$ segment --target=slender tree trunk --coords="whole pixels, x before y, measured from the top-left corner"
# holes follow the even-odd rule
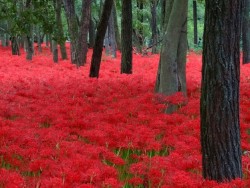
[[[65,10],[68,26],[69,33],[70,39],[70,46],[71,58],[71,62],[76,65],[81,63],[79,63],[77,47],[78,43],[78,39],[79,27],[76,14],[75,11],[75,6],[74,1],[70,0],[63,0]]]
[[[187,39],[187,16],[186,19],[183,24],[182,27],[179,41],[177,53],[177,69],[178,87],[178,91],[183,93],[184,97],[185,96],[187,95],[186,78],[186,59],[188,46]],[[187,14],[187,7],[184,12],[186,16]]]
[[[152,31],[152,52],[153,54],[157,53],[157,45],[158,41],[157,26],[157,15],[156,10],[157,4],[157,0],[152,0],[151,3],[151,9],[152,21],[151,25]]]
[[[99,20],[100,20],[102,16],[102,12],[104,5],[103,4],[103,0],[100,0],[99,6],[100,4],[99,8],[100,12],[99,10]]]
[[[241,24],[242,0],[208,0],[206,3],[203,53],[202,80],[200,108],[201,114],[201,134],[202,156],[203,177],[207,179],[219,181],[217,182],[228,181],[238,178],[242,178],[242,163],[241,156],[242,154],[240,140],[239,105],[239,91],[240,69],[240,44]]]
[[[12,36],[11,39],[11,45],[12,51],[12,55],[20,55],[20,50],[18,44],[17,37],[16,36]]]
[[[53,60],[55,63],[58,63],[58,51],[57,42],[54,40],[52,40],[52,46]]]
[[[90,9],[92,0],[82,0],[82,14],[81,19],[79,25],[77,18],[75,10],[75,6],[74,1],[68,0],[63,0],[66,14],[68,22],[70,36],[71,44],[71,59],[72,63],[78,65],[76,66],[81,66],[85,64],[88,47],[87,42],[87,37],[89,29]]]
[[[114,11],[115,9],[114,4],[111,11],[111,15],[110,16],[108,25],[109,27],[108,33],[110,42],[110,51],[113,58],[117,57],[116,56],[116,48],[115,33],[115,19],[114,15],[115,17]]]
[[[56,16],[56,20],[57,34],[56,39],[57,37],[57,41],[60,46],[60,50],[62,59],[67,59],[67,53],[65,43],[66,39],[63,31],[63,27],[62,23],[61,12],[62,0],[56,0],[55,6]]]
[[[50,47],[49,45],[50,51],[52,54],[53,52],[52,39],[52,35],[50,34],[48,35],[49,39],[49,41]]]
[[[19,41],[18,39],[18,44],[20,49],[25,47],[24,46],[25,41],[24,43],[25,40],[23,36],[20,36]]]
[[[26,38],[27,42],[27,46],[26,59],[28,60],[32,60],[33,52],[34,54],[33,47],[33,39],[31,35],[32,31],[30,31],[29,35],[26,36],[27,40]]]
[[[99,73],[101,60],[103,48],[103,42],[107,28],[110,15],[113,4],[113,0],[105,0],[103,7],[102,14],[97,30],[94,48],[93,51],[91,63],[90,72],[90,77],[99,77]]]
[[[137,34],[139,44],[138,49],[139,53],[142,53],[142,50],[144,41],[143,38],[144,40],[143,31],[143,21],[144,23],[143,10],[144,6],[142,1],[141,0],[137,0],[137,6],[138,10],[137,15],[138,21],[140,22],[138,32],[138,36]]]
[[[80,26],[79,37],[78,48],[79,46],[78,52],[79,50],[79,62],[78,66],[81,66],[85,64],[86,63],[88,48],[88,38],[89,26],[90,20],[91,4],[92,0],[82,0],[82,16]]]
[[[118,25],[117,12],[116,2],[114,0],[114,7],[113,5],[114,10],[113,8],[114,14],[114,24],[115,32],[116,44],[117,50],[121,50],[121,39],[119,27]]]
[[[9,46],[9,35],[6,33],[5,33],[8,29],[8,25],[9,25],[7,21],[5,21],[4,20],[3,25],[4,32],[2,36],[2,40],[1,43],[2,41],[2,46],[5,47]]]
[[[132,29],[132,40],[133,38],[132,44],[134,44],[136,48],[135,49],[135,53],[141,53],[140,44],[140,43],[137,31],[133,28]]]
[[[112,55],[112,57],[116,57],[116,43],[115,36],[114,19],[114,7],[113,5],[111,12],[110,18],[109,19],[108,28],[106,32],[107,33],[107,37],[106,52],[108,51],[108,55]]]
[[[3,34],[1,38],[1,43],[3,47],[6,47],[6,39],[5,35],[7,34]]]
[[[40,32],[40,27],[38,26],[36,27],[37,33],[36,31],[37,35],[37,39],[38,49],[39,52],[42,52],[42,48],[41,43],[42,45],[42,40]]]
[[[105,53],[107,56],[110,55],[110,51],[109,38],[108,32],[109,28],[109,24],[108,24],[105,35],[104,39]]]
[[[26,34],[27,46],[26,59],[28,60],[32,60],[32,58],[34,51],[34,45],[33,47],[34,40],[33,31],[33,27],[31,23],[30,22],[27,26],[27,29],[28,33]],[[32,2],[31,0],[27,0],[26,5],[26,9],[32,9]]]
[[[122,0],[122,8],[121,35],[122,53],[121,69],[121,73],[132,74],[132,0]]]
[[[95,25],[91,15],[90,16],[89,31],[89,48],[93,48],[94,47],[95,37]]]
[[[244,0],[243,13],[242,33],[243,51],[243,64],[245,64],[250,63],[250,34],[249,36],[250,30],[250,0]]]
[[[197,45],[198,43],[198,37],[197,22],[197,1],[195,0],[193,0],[193,22],[194,32],[193,30],[194,34],[194,44]]]
[[[166,2],[168,1],[164,0],[161,0],[161,31],[165,30],[164,29],[165,23],[165,18],[166,12],[165,14],[166,8]]]
[[[49,35],[50,34],[46,34],[45,37],[46,47],[49,47],[50,46]]]

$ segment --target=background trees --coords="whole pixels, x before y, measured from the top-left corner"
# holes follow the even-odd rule
[[[73,63],[79,66],[85,64],[86,45],[83,44],[89,43],[89,47],[93,47],[93,43],[103,4],[102,0],[95,0],[91,2],[79,0],[74,1],[60,0],[20,0],[16,1],[6,0],[0,0],[0,34],[2,45],[13,45],[13,54],[20,54],[19,48],[25,47],[28,53],[28,42],[25,38],[30,31],[31,39],[38,43],[39,50],[41,50],[39,43],[46,40],[48,44],[52,44],[53,39],[60,47],[61,59],[67,59],[65,52],[64,45],[66,40],[71,41],[71,53],[70,57]],[[163,33],[162,31],[164,8],[165,1],[161,0],[140,0],[136,1],[132,1],[132,7],[133,21],[132,19],[133,33],[132,44],[134,53],[141,53],[145,56],[148,52],[156,53],[160,50]],[[193,38],[193,31],[194,26],[193,21],[192,1],[189,1],[188,22],[188,44],[190,48],[201,49],[201,43],[203,24],[204,5],[199,0],[197,3],[197,19],[198,41],[198,45],[194,46]],[[122,11],[122,1],[115,1],[114,15],[115,41],[117,50],[121,50],[120,40]],[[31,32],[28,26],[33,28]],[[31,50],[29,56],[34,53]],[[88,3],[85,6],[82,2]],[[84,34],[80,35],[79,30]],[[79,53],[79,49],[84,49]],[[81,26],[86,29],[80,29]],[[26,7],[30,4],[30,8]],[[82,39],[78,39],[82,35]],[[76,59],[82,59],[81,61]],[[88,34],[86,38],[86,33]]]
[[[91,63],[90,73],[90,77],[99,77],[99,73],[101,60],[103,47],[103,43],[109,20],[109,19],[113,5],[113,0],[105,0],[103,7],[102,12],[101,18],[97,28],[97,32],[95,41],[93,53]]]
[[[69,30],[71,45],[71,57],[72,63],[78,65],[76,66],[80,66],[86,63],[87,45],[87,36],[89,29],[90,18],[90,14],[91,0],[83,0],[82,3],[81,13],[79,16],[76,14],[75,1],[67,0],[63,0]]]

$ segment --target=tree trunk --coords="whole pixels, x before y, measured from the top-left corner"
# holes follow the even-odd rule
[[[77,66],[81,66],[85,64],[86,63],[88,48],[88,38],[89,26],[90,20],[91,4],[92,0],[82,0],[82,16],[80,26],[79,37],[79,41],[78,45],[79,49],[78,50],[80,55],[79,59],[79,63],[81,63]]]
[[[108,57],[110,55],[110,51],[109,38],[109,34],[108,36],[109,32],[108,34],[109,26],[109,24],[108,24],[105,35],[104,39],[105,53]]]
[[[1,37],[1,43],[2,47],[6,47],[6,38],[4,33]]]
[[[166,31],[163,33],[166,33],[163,38],[163,44],[161,49],[159,66],[156,80],[155,91],[159,93],[163,94],[167,96],[171,95],[177,92],[182,92],[185,97],[186,93],[186,73],[185,68],[186,64],[187,38],[187,9],[188,5],[187,1],[172,0],[167,2],[166,7],[171,7],[170,13],[166,12],[165,21],[166,26],[165,27]],[[172,113],[177,109],[177,105],[169,103],[165,113]]]
[[[55,63],[58,63],[58,53],[57,42],[54,40],[52,40],[52,46],[53,60]]]
[[[177,53],[177,71],[178,87],[178,91],[181,92],[185,97],[187,95],[186,78],[186,59],[188,46],[187,39],[187,16],[186,19],[183,24],[182,27],[179,41]],[[184,14],[185,12],[185,15],[189,14],[187,13],[188,9],[186,8]]]
[[[38,25],[36,28],[37,41],[38,49],[39,52],[42,52],[42,48],[41,43],[42,45],[42,40],[40,32],[40,28]]]
[[[49,45],[50,51],[52,54],[53,52],[52,39],[52,35],[50,34],[48,35],[49,39],[49,41],[50,47]]]
[[[164,29],[165,23],[165,17],[166,13],[165,15],[166,7],[166,2],[168,1],[164,0],[161,0],[161,31],[165,30]]]
[[[91,63],[90,72],[90,77],[99,77],[99,73],[101,60],[103,48],[103,42],[107,28],[110,15],[113,4],[113,0],[105,0],[103,7],[102,14],[97,30],[94,48],[93,51]]]
[[[245,64],[250,63],[250,34],[249,36],[250,30],[250,0],[244,0],[243,13],[242,33],[243,53],[243,64]]]
[[[27,42],[27,46],[26,59],[28,60],[32,60],[32,57],[34,52],[33,48],[34,50],[33,43],[33,37],[30,35],[32,35],[32,31],[30,31],[30,32],[26,37]]]
[[[215,180],[219,182],[233,180],[231,179],[242,178],[242,167],[240,137],[239,112],[239,91],[240,69],[240,44],[241,24],[242,0],[208,0],[206,3],[203,53],[202,81],[200,107],[201,117],[201,134],[202,156],[203,177],[210,180]]]
[[[114,17],[114,5],[112,8],[111,14],[109,19],[108,28],[108,32],[110,48],[110,52],[113,58],[117,57],[116,56],[116,42],[115,33],[114,20],[115,22]]]
[[[77,47],[78,43],[78,39],[79,27],[76,14],[75,11],[75,6],[74,1],[70,0],[63,0],[65,10],[68,26],[70,41],[70,42],[71,62],[76,65],[79,64],[78,54]]]
[[[8,21],[3,21],[3,26],[2,24],[3,30],[2,40],[1,43],[2,41],[2,46],[5,47],[9,46],[9,33],[8,35],[6,31],[8,31],[9,25]]]
[[[1,25],[2,28],[4,28],[0,30],[3,32],[3,33],[1,37],[1,43],[3,47],[5,47],[9,46],[9,35],[5,32],[7,31],[9,26],[7,25],[9,25],[7,21],[3,21]]]
[[[152,20],[151,24],[152,32],[152,52],[153,54],[157,53],[157,45],[158,41],[157,28],[157,15],[156,10],[157,4],[157,0],[152,0],[151,3],[151,10]]]
[[[46,47],[49,47],[50,45],[49,34],[46,34],[45,37]]]
[[[194,34],[194,45],[197,45],[198,43],[198,37],[197,22],[197,1],[195,0],[193,0],[193,22],[194,32],[193,30]]]
[[[89,48],[93,48],[94,47],[95,37],[95,25],[91,15],[90,16],[89,31]]]
[[[67,19],[68,23],[70,36],[71,44],[71,59],[72,63],[78,65],[76,66],[81,66],[85,64],[86,62],[86,57],[88,48],[87,41],[87,36],[89,29],[90,9],[92,0],[82,0],[82,14],[81,19],[79,25],[78,23],[77,16],[75,10],[75,6],[74,1],[68,0],[63,0]]]
[[[117,50],[121,50],[121,39],[119,27],[118,25],[117,12],[116,2],[114,0],[113,12],[114,10],[114,24],[115,32],[116,44],[117,46],[116,45]]]
[[[11,45],[12,51],[12,55],[20,55],[20,50],[18,44],[17,37],[16,36],[12,36],[11,39]]]
[[[34,43],[33,28],[32,23],[29,23],[27,26],[27,35],[26,33],[27,46],[26,59],[28,60],[32,60],[32,57],[34,52],[34,48],[33,43]],[[26,5],[26,9],[32,9],[32,2],[31,0],[27,0]]]
[[[121,69],[121,73],[132,74],[132,0],[122,0],[122,8],[121,35],[122,53]]]
[[[62,0],[56,0],[55,6],[56,18],[57,35],[56,37],[57,41],[60,46],[60,48],[61,56],[63,60],[67,59],[67,53],[65,43],[66,39],[64,35],[62,22],[61,13]]]
[[[141,0],[137,0],[137,9],[138,7],[137,18],[139,22],[140,22],[138,30],[138,36],[137,34],[139,44],[138,49],[139,53],[142,53],[143,44],[144,42],[143,37],[144,39],[143,32],[143,23],[144,19],[143,14],[143,10],[144,6],[142,1]]]

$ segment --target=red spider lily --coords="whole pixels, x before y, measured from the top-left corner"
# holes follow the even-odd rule
[[[201,56],[193,53],[188,54],[187,73],[187,98],[180,93],[167,97],[153,93],[159,57],[155,55],[144,57],[134,54],[134,66],[133,75],[120,75],[120,53],[117,59],[112,59],[104,55],[99,79],[88,79],[89,64],[92,51],[89,51],[86,65],[78,69],[67,60],[54,64],[50,53],[47,49],[41,54],[37,52],[32,61],[27,63],[24,56],[18,57],[11,56],[10,49],[0,48],[0,143],[0,159],[1,163],[0,178],[0,187],[83,187],[81,188],[134,186],[169,187],[249,187],[250,167],[250,130],[249,116],[250,112],[250,88],[249,65],[242,66],[241,87],[241,129],[243,156],[244,179],[221,184],[211,181],[203,180],[201,174],[200,131],[199,106],[201,71]],[[165,102],[171,102],[179,105],[179,109],[172,115],[164,114]]]

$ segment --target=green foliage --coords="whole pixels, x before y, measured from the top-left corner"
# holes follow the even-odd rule
[[[33,24],[34,25],[41,25],[42,30],[43,28],[44,33],[51,33],[55,24],[54,11],[52,4],[52,2],[48,0],[42,0],[38,1],[32,0],[31,2],[32,6],[30,7],[26,7],[26,5],[21,1],[19,1],[5,0],[0,2],[0,22],[3,23],[7,23],[9,27],[5,27],[5,31],[3,32],[7,33],[12,36],[20,36],[29,32],[29,25]]]
[[[151,1],[153,0],[139,0],[137,1],[133,1],[133,30],[134,28],[137,32],[138,34],[141,30],[142,32],[142,37],[144,41],[144,45],[148,46],[151,40],[152,35],[151,28],[151,21],[152,17],[151,12]],[[143,9],[140,9],[140,7],[138,7],[138,3],[143,3]],[[157,17],[158,16],[160,15],[160,11],[157,11],[158,13]]]
[[[128,148],[120,148],[115,150],[114,152],[115,154],[123,159],[125,163],[124,165],[117,165],[112,163],[112,162],[105,160],[103,162],[108,165],[113,166],[118,169],[119,175],[119,179],[125,183],[124,187],[131,187],[131,185],[129,182],[129,180],[135,176],[129,172],[130,170],[131,165],[135,164],[140,161],[138,159],[143,156],[147,156],[150,159],[154,157],[155,156],[168,156],[171,150],[173,150],[173,148],[168,146],[166,146],[161,149],[162,150],[157,151],[153,150],[143,150]],[[143,179],[144,178],[143,175],[136,175],[139,176]],[[143,187],[143,185],[138,185],[138,187]]]
[[[196,50],[194,51],[198,51],[202,50],[202,42],[203,36],[204,24],[204,20],[205,6],[203,1],[201,0],[199,1],[197,1],[197,20],[198,38],[198,45],[194,45],[194,33],[193,16],[193,1],[189,1],[188,14],[188,27],[187,25],[188,33],[188,40],[189,48]],[[200,39],[200,43],[199,41]]]
[[[51,34],[54,36],[56,36],[58,32],[55,22],[55,7],[53,6],[56,0],[31,0],[32,8],[26,8],[23,0],[0,0],[0,34],[7,33],[11,36],[21,36],[25,34],[30,32],[30,25],[38,26],[43,34]],[[153,1],[158,1],[157,10],[157,26],[159,33],[159,40],[161,40],[163,32],[161,32],[161,27],[162,9],[161,5],[160,0],[137,0],[133,2],[133,28],[137,33],[141,32],[144,44],[142,45],[146,46],[150,45],[152,35],[151,26],[151,5]],[[202,42],[197,47],[193,43],[193,1],[189,1],[188,22],[188,39],[189,47],[196,50],[201,50],[202,46]],[[197,0],[198,33],[198,38],[202,39],[203,35],[203,29],[205,2],[204,0]],[[100,17],[104,0],[94,0],[92,3],[92,8],[91,12],[92,18],[95,24],[98,24]],[[121,16],[121,1],[115,1],[117,12],[118,25],[120,28]],[[75,6],[78,17],[79,20],[80,18],[82,6],[82,0],[75,0]],[[65,34],[67,32],[67,23],[64,11],[62,6],[62,20]],[[143,3],[143,8],[138,7],[138,3]],[[65,41],[65,36],[59,40],[61,41]]]

